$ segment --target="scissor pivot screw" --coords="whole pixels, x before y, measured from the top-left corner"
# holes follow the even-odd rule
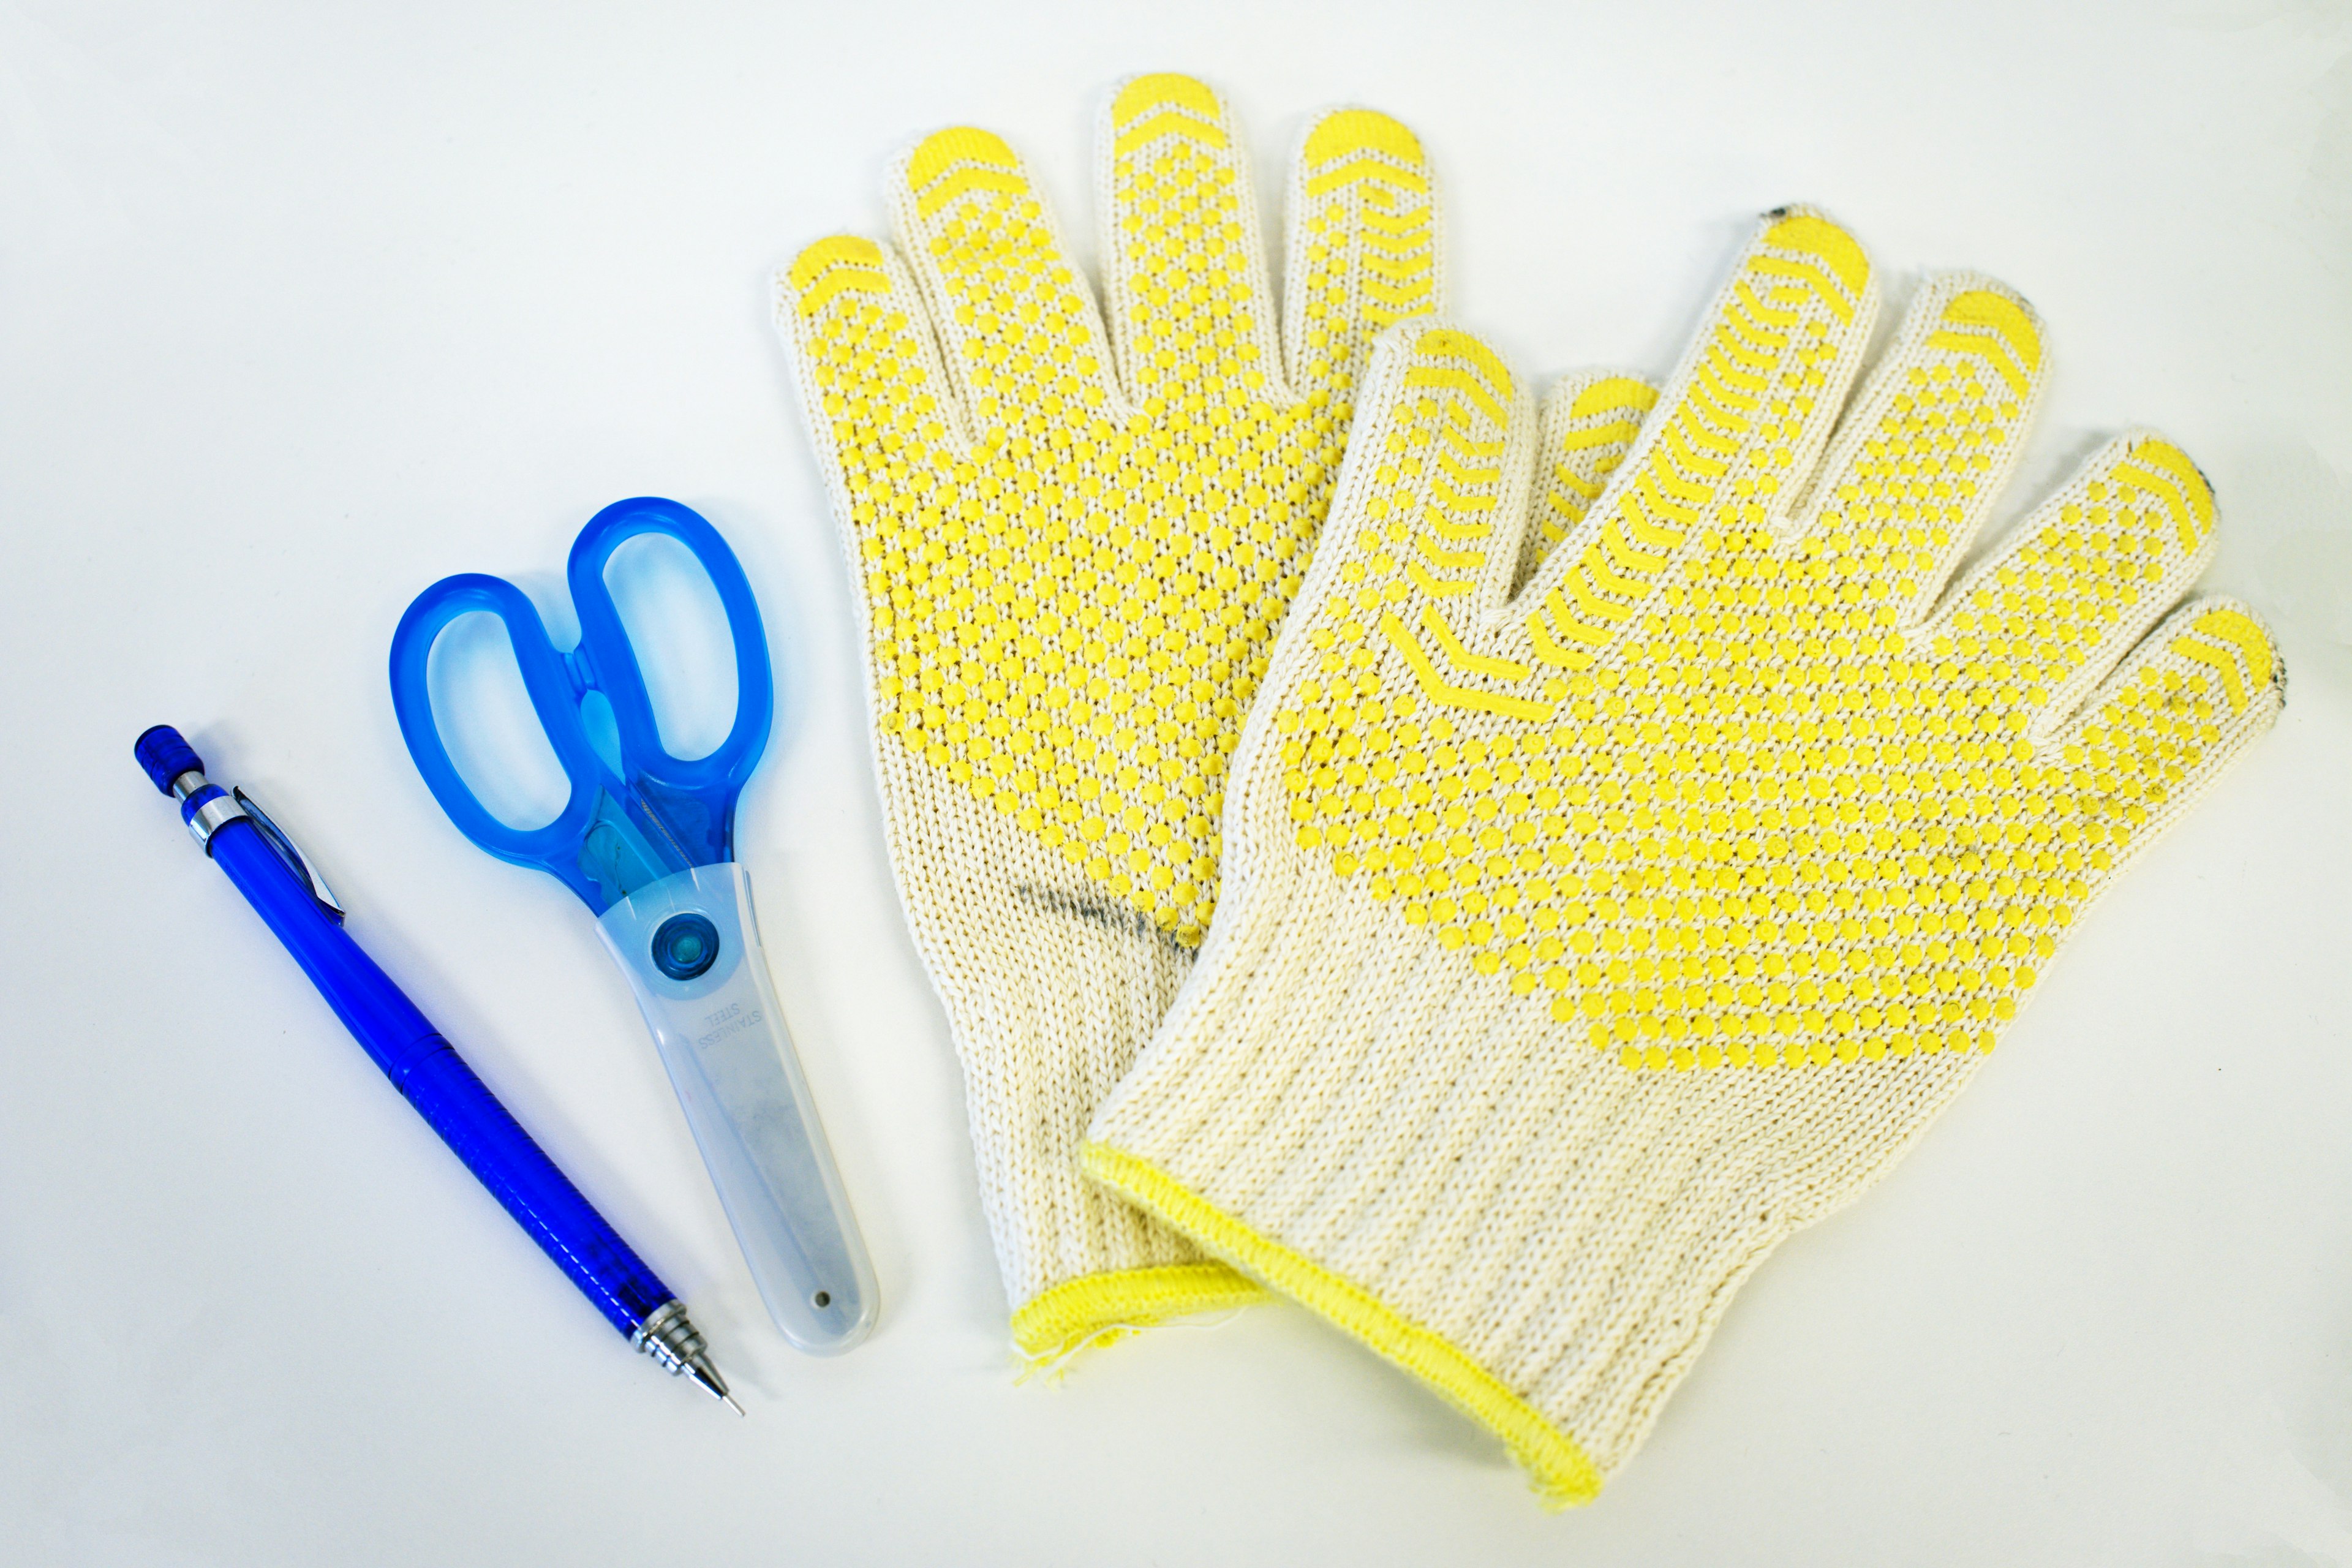
[[[707,972],[718,958],[720,943],[719,933],[713,922],[700,913],[683,913],[670,917],[658,927],[652,939],[651,954],[656,965],[665,976],[676,981],[693,980]]]

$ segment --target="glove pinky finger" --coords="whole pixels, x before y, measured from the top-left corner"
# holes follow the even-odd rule
[[[775,323],[793,355],[812,426],[835,461],[887,430],[902,437],[896,445],[910,463],[947,464],[964,444],[963,423],[953,408],[928,321],[911,277],[889,247],[861,237],[840,235],[812,243],[776,275]]]
[[[2064,772],[2088,834],[2078,874],[2090,881],[2103,879],[2180,818],[2251,743],[2267,730],[2284,707],[2285,670],[2269,629],[2245,605],[2228,598],[2207,598],[2186,604],[2147,637],[2095,695],[2084,715],[2054,742],[2056,765]]]

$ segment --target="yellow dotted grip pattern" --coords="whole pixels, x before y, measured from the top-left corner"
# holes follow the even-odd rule
[[[1159,74],[1129,81],[1113,100],[1106,141],[1113,234],[1108,336],[1019,160],[998,137],[969,128],[932,135],[908,158],[900,205],[915,274],[867,240],[835,237],[809,247],[787,272],[788,302],[854,526],[870,620],[878,721],[887,743],[939,770],[1186,943],[1198,942],[1214,906],[1225,763],[1328,508],[1366,333],[1435,303],[1436,241],[1428,174],[1412,134],[1387,117],[1358,110],[1328,114],[1308,133],[1297,174],[1290,386],[1282,384],[1240,141],[1216,95],[1191,78]]]
[[[1517,395],[1507,369],[1475,338],[1425,331],[1403,362],[1391,410],[1360,435],[1377,460],[1331,593],[1303,612],[1313,667],[1275,712],[1292,836],[1434,942],[1633,1068],[1764,1068],[1989,1049],[2078,911],[2125,857],[2276,707],[2276,659],[2262,626],[2231,605],[2196,605],[2139,642],[2207,557],[2215,513],[2206,481],[2177,447],[2145,434],[2112,445],[1923,626],[1917,616],[2007,477],[2044,370],[2040,329],[2022,301],[1986,279],[1953,279],[1927,290],[1892,359],[1839,435],[1801,535],[1786,526],[1866,340],[1875,300],[1862,248],[1824,217],[1798,211],[1769,223],[1726,291],[1669,405],[1650,415],[1639,383],[1598,381],[1547,427],[1534,478],[1539,571],[1507,613],[1482,601]],[[1604,432],[1624,462],[1604,493],[1561,471],[1561,433]],[[2085,717],[2047,742],[2037,730],[2121,658]]]

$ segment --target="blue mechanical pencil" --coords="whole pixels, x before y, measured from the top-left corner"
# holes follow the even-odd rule
[[[135,756],[160,790],[177,798],[189,830],[277,935],[371,1058],[472,1173],[625,1338],[673,1374],[685,1374],[740,1414],[679,1300],[630,1248],[508,1112],[436,1028],[342,929],[343,910],[291,843],[242,791],[226,792],[205,780],[203,761],[174,729],[156,725],[137,738]]]

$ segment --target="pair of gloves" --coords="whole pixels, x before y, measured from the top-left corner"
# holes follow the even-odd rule
[[[1100,307],[1019,157],[985,131],[943,131],[908,153],[890,180],[900,249],[846,237],[811,245],[779,278],[777,310],[848,551],[868,647],[874,752],[899,891],[961,1052],[982,1193],[1022,1352],[1046,1363],[1154,1321],[1281,1292],[1408,1369],[1502,1437],[1551,1504],[1588,1501],[1633,1452],[1747,1274],[1784,1237],[1851,1200],[1895,1163],[1973,1074],[2090,903],[2277,715],[2284,675],[2268,631],[2235,602],[2180,599],[2214,548],[2210,488],[2179,447],[2146,430],[2115,439],[1957,585],[1946,582],[2013,472],[2049,370],[2042,323],[2014,290],[1975,273],[1930,278],[1865,378],[1881,280],[1860,244],[1811,208],[1767,215],[1664,388],[1615,374],[1568,376],[1538,401],[1488,342],[1439,315],[1444,268],[1432,170],[1414,135],[1383,114],[1342,109],[1310,124],[1293,168],[1279,328],[1242,139],[1220,99],[1191,78],[1154,74],[1123,83],[1101,121]]]

